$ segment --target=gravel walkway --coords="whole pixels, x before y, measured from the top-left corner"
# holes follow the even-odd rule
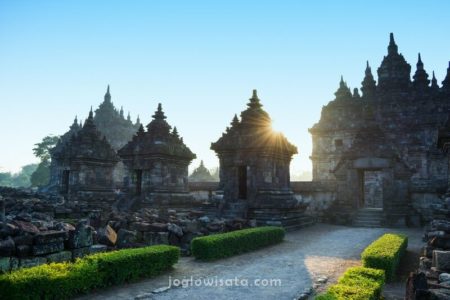
[[[190,258],[181,258],[172,270],[158,277],[123,286],[116,287],[90,294],[78,299],[171,299],[274,299],[298,299],[302,294],[307,293],[313,288],[319,291],[324,290],[329,284],[334,283],[337,279],[348,267],[360,264],[360,254],[365,247],[385,232],[398,232],[407,234],[410,240],[410,244],[414,249],[419,248],[422,229],[414,229],[355,228],[322,224],[288,233],[283,243],[253,252],[213,262],[200,262]],[[206,280],[215,286],[197,286],[198,282]],[[183,283],[188,287],[173,286]]]

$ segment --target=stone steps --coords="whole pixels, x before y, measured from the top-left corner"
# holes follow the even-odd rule
[[[372,208],[363,208],[365,209],[360,209],[357,213],[353,221],[353,226],[358,227],[382,227],[384,218],[382,209]]]
[[[313,225],[316,221],[311,217],[305,215],[301,209],[301,211],[291,210],[276,210],[270,209],[264,210],[258,209],[254,209],[249,212],[249,218],[256,219],[258,226],[280,226],[286,229],[286,231],[291,231],[299,229],[308,226]]]

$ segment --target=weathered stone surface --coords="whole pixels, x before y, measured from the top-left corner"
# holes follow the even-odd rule
[[[70,251],[61,251],[59,252],[50,254],[45,256],[50,264],[50,262],[63,262],[70,261],[72,258],[72,252]]]
[[[19,261],[19,267],[21,268],[25,268],[32,267],[44,264],[47,262],[47,259],[43,257],[34,257],[32,258],[21,258]]]
[[[64,248],[64,244],[61,240],[61,242],[48,243],[48,244],[35,245],[32,247],[32,251],[33,255],[41,255],[58,252],[63,250]]]
[[[64,241],[66,237],[66,232],[62,231],[44,231],[46,232],[41,232],[35,236],[34,237],[34,244],[39,245],[51,243],[60,243]]]
[[[129,248],[134,246],[137,241],[137,236],[136,232],[123,229],[121,229],[118,231],[117,238],[117,247],[120,248]]]
[[[26,234],[24,235],[22,235],[13,237],[13,239],[15,243],[16,246],[21,245],[32,245],[33,243],[34,238],[32,235]]]
[[[16,246],[16,255],[21,258],[30,256],[32,252],[32,246],[28,245],[18,245],[20,246]]]
[[[439,282],[450,281],[450,274],[448,273],[441,273],[439,276]]]
[[[18,227],[20,231],[27,233],[34,234],[36,234],[40,232],[38,228],[36,226],[29,222],[17,220],[14,220],[12,223]]]
[[[168,232],[144,232],[143,237],[143,242],[147,245],[148,245],[169,244],[168,237]]]
[[[168,226],[168,230],[169,232],[174,234],[179,237],[183,236],[183,231],[181,227],[175,224],[171,223],[169,223]]]
[[[99,244],[95,244],[90,247],[90,253],[95,254],[93,253],[106,252],[107,250],[107,246],[105,245]]]
[[[14,236],[18,234],[19,232],[19,228],[16,226],[12,224],[8,223],[4,224],[0,223],[0,238],[5,238],[9,236]]]
[[[15,252],[15,245],[14,240],[10,237],[9,236],[6,240],[0,241],[0,257],[7,257],[12,256]]]
[[[433,253],[432,262],[432,266],[441,271],[450,271],[450,251],[446,251],[434,250]]]
[[[115,246],[115,245],[117,241],[117,234],[111,226],[108,225],[104,228],[100,228],[98,231],[98,242],[105,245],[110,246]]]
[[[67,242],[68,247],[69,249],[73,249],[87,247],[91,246],[93,243],[92,232],[92,228],[84,223],[85,222],[79,222],[76,227],[75,230],[69,231],[69,238]]]
[[[89,247],[86,247],[74,249],[71,250],[72,255],[72,259],[75,260],[77,258],[81,258],[85,256],[90,254],[91,249],[90,245]]]
[[[164,223],[160,223],[156,222],[149,225],[151,226],[148,227],[148,231],[157,232],[163,232],[168,230],[168,225]]]

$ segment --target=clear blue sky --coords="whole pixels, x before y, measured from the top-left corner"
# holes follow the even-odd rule
[[[360,87],[367,59],[375,72],[387,50],[389,32],[394,32],[399,48],[415,71],[417,53],[421,52],[427,72],[436,71],[439,82],[443,80],[450,57],[450,1],[133,1],[42,1],[0,0],[0,171],[18,171],[22,165],[36,161],[32,153],[33,144],[49,134],[62,134],[67,130],[75,115],[85,119],[92,104],[96,108],[102,100],[107,84],[111,84],[112,99],[115,105],[131,112],[133,120],[138,113],[145,124],[149,122],[158,102],[162,102],[170,124],[177,126],[186,143],[209,168],[219,164],[209,144],[217,139],[235,114],[244,109],[252,90],[256,88],[264,106],[274,120],[274,127],[282,132],[300,149],[292,164],[293,171],[310,170],[311,138],[307,130],[319,119],[322,106],[332,99],[341,74],[351,87]]]

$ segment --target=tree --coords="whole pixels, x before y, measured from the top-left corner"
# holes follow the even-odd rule
[[[48,184],[50,177],[50,170],[48,161],[42,161],[37,167],[37,168],[32,174],[30,180],[32,186],[40,187]]]
[[[57,143],[59,139],[59,136],[56,136],[50,135],[45,137],[44,137],[40,143],[36,143],[34,149],[33,147],[33,152],[35,156],[41,159],[41,162],[45,161],[49,162],[51,157],[50,155],[50,151]]]
[[[50,176],[50,162],[51,158],[50,151],[53,147],[55,147],[59,140],[58,136],[49,135],[43,138],[41,142],[35,144],[35,148],[33,148],[33,152],[41,161],[31,176],[30,180],[32,186],[36,186],[40,187],[48,184]]]
[[[30,178],[32,174],[36,169],[38,165],[36,164],[29,164],[22,167],[20,172],[17,174],[13,175],[12,179],[11,186],[16,187],[30,187],[31,183]]]
[[[11,184],[12,176],[10,172],[3,172],[1,173],[0,174],[0,186],[10,186]]]

